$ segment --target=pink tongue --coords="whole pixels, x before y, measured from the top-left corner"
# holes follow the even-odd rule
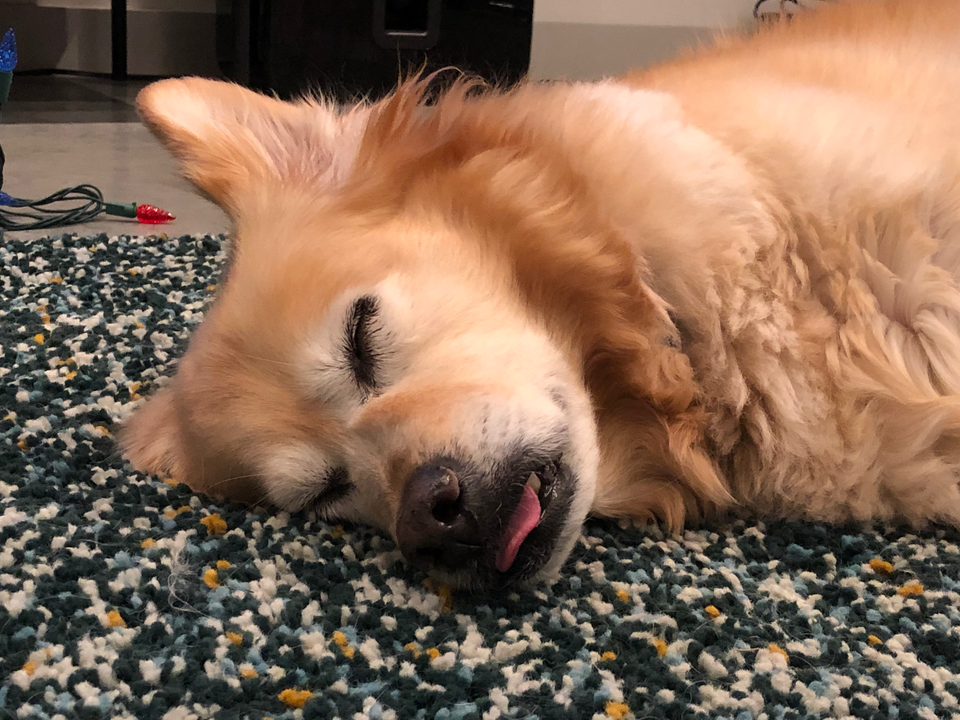
[[[520,547],[529,534],[539,523],[541,510],[539,499],[533,488],[528,485],[524,487],[524,493],[506,529],[502,540],[502,544],[497,554],[496,565],[498,571],[505,572],[512,566]]]

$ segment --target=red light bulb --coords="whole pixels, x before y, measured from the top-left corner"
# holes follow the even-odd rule
[[[141,204],[136,207],[136,217],[140,223],[147,224],[162,224],[176,219],[174,215],[158,207],[146,204]]]

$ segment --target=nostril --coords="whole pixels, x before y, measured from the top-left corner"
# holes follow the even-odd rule
[[[450,525],[459,517],[461,508],[459,497],[455,500],[440,500],[434,507],[432,511],[432,516],[439,522],[445,525]]]
[[[435,520],[445,525],[449,525],[454,522],[460,513],[461,505],[460,481],[454,471],[449,468],[441,467],[439,477],[433,495],[430,511]]]

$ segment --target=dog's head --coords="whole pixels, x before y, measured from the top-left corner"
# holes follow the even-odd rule
[[[138,104],[147,123],[181,160],[189,178],[232,216],[234,240],[216,299],[192,339],[174,380],[131,419],[121,436],[126,453],[139,469],[175,476],[199,491],[373,524],[393,534],[407,560],[459,585],[495,587],[557,574],[591,508],[610,515],[658,515],[675,524],[697,499],[719,497],[712,468],[696,446],[698,427],[689,367],[671,340],[674,331],[663,306],[639,279],[640,266],[625,244],[595,216],[588,197],[551,147],[539,147],[522,125],[504,120],[523,98],[470,100],[465,85],[429,109],[421,104],[422,84],[409,83],[384,102],[341,110],[313,100],[289,104],[220,82],[186,79],[160,82],[143,91]]]

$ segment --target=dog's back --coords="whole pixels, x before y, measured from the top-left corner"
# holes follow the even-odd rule
[[[792,188],[814,210],[848,211],[845,202],[887,202],[905,197],[920,187],[925,195],[938,185],[955,182],[960,170],[960,4],[951,0],[864,0],[833,5],[825,2],[816,13],[800,13],[792,23],[766,29],[759,38],[738,38],[720,42],[716,48],[626,79],[631,85],[664,91],[680,101],[687,119],[752,162],[782,188]],[[956,199],[954,188],[942,187]]]
[[[715,313],[713,330],[704,330],[689,351],[712,413],[711,436],[728,460],[727,473],[741,499],[777,510],[806,507],[808,516],[841,518],[904,514],[915,519],[938,517],[960,520],[957,473],[960,462],[960,92],[960,4],[949,0],[897,0],[838,3],[764,31],[761,37],[724,39],[716,48],[623,79],[635,90],[662,92],[678,101],[685,121],[715,141],[758,183],[748,196],[757,199],[773,228],[733,240],[718,227],[713,255],[675,257],[661,265],[680,276],[684,264],[704,266],[698,280],[713,283],[719,299],[712,309],[675,281],[663,293],[685,313]],[[655,256],[664,249],[641,247],[641,253]]]

